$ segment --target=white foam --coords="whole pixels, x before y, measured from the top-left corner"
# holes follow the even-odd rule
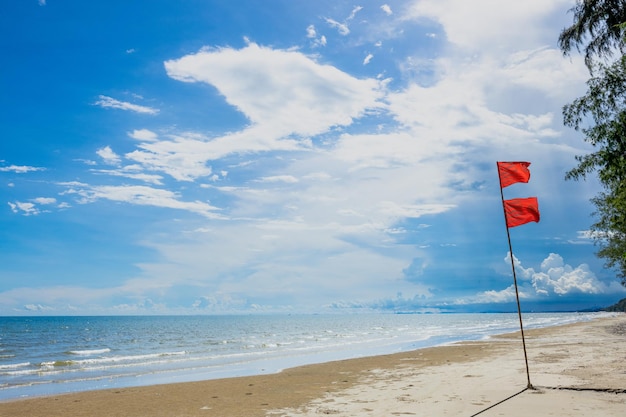
[[[17,369],[30,366],[32,364],[29,362],[22,362],[24,363],[8,364],[4,365],[0,365],[0,370],[8,370]]]
[[[68,352],[71,354],[83,356],[97,355],[101,354],[108,353],[112,350],[108,348],[102,348],[104,349],[83,350],[75,350]]]

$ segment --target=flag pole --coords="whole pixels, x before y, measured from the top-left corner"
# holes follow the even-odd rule
[[[502,180],[499,168],[498,173],[500,185],[501,197],[507,235],[508,244],[514,283],[516,298],[519,321],[524,355],[527,379],[527,389],[534,389],[530,380],[530,376],[527,353],[524,334],[522,316],[516,274],[510,234],[503,193]]]

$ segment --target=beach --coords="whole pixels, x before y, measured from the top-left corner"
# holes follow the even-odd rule
[[[511,416],[543,415],[548,416],[623,416],[626,404],[626,314],[584,322],[525,331],[532,390],[527,388],[527,378],[520,333],[506,334],[475,342],[465,342],[392,354],[330,362],[293,368],[274,374],[194,382],[114,389],[14,400],[0,403],[0,416],[52,417],[57,416],[167,416],[242,417],[319,416],[323,415],[348,416]]]

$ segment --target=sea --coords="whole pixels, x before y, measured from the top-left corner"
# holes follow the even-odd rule
[[[0,401],[22,398],[92,390],[161,384],[273,373],[294,366],[399,352],[469,340],[482,340],[495,335],[519,330],[518,314],[341,314],[281,315],[160,316],[34,317],[0,317]],[[523,315],[524,329],[544,327],[591,320],[610,313],[529,313]]]

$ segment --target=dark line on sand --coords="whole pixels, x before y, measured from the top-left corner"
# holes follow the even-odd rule
[[[516,396],[521,394],[531,388],[527,387],[522,390],[488,407],[476,413],[469,417],[474,417],[499,405],[515,397]]]
[[[535,389],[558,390],[566,390],[584,392],[596,392],[605,393],[622,394],[626,394],[626,389],[617,388],[613,388],[573,387],[546,387],[542,386],[533,388],[527,387],[520,391],[474,414],[469,417],[475,417],[515,397],[530,389],[537,390]]]
[[[591,387],[587,388],[583,387],[540,387],[544,389],[557,390],[562,390],[581,391],[600,392],[605,393],[624,394],[626,393],[626,389],[616,388],[595,388]]]

